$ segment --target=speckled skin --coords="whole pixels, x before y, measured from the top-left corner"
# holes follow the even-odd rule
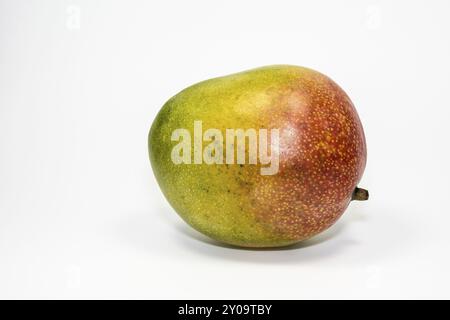
[[[185,221],[199,231],[217,240],[234,245],[248,247],[272,247],[289,245],[309,238],[327,229],[340,217],[350,202],[352,194],[364,171],[366,160],[366,144],[362,126],[352,102],[342,89],[328,77],[313,70],[296,66],[276,65],[251,70],[202,82],[185,89],[170,99],[163,107],[155,119],[149,134],[149,150],[152,167],[162,191],[172,206]],[[224,132],[226,128],[280,128],[280,167],[277,175],[265,176],[260,174],[260,165],[228,165],[186,164],[176,165],[170,160],[171,151],[176,142],[171,141],[171,132],[178,128],[187,128],[193,134],[193,120],[203,120],[203,129],[216,128]]]

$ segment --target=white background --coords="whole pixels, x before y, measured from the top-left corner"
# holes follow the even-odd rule
[[[450,66],[450,1],[195,1],[0,1],[0,298],[195,298],[450,298],[450,212],[449,208]],[[345,89],[356,105],[367,135],[368,163],[361,185],[371,191],[370,201],[353,203],[336,225],[318,237],[289,249],[253,251],[229,248],[213,243],[186,226],[163,198],[151,171],[147,151],[147,132],[157,112],[166,100],[185,87],[202,80],[260,66],[279,63],[308,66],[329,75]]]

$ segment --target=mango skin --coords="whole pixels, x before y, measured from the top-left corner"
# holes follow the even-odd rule
[[[353,192],[363,173],[366,162],[366,144],[362,126],[351,100],[339,86],[325,75],[307,68],[287,65],[273,65],[204,81],[187,88],[168,100],[159,112],[150,129],[148,143],[151,165],[162,192],[176,212],[191,226],[209,237],[228,244],[245,247],[276,247],[290,245],[309,238],[329,228],[343,214],[349,203]],[[187,128],[193,137],[193,124],[195,120],[203,120],[203,129],[216,128],[224,132],[226,128],[280,128],[280,148],[279,171],[277,175],[266,176],[260,175],[260,165],[227,165],[187,164],[175,165],[171,160],[171,150],[177,142],[171,141],[171,132],[178,128]]]

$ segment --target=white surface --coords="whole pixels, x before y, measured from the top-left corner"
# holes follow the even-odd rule
[[[308,1],[154,1],[0,1],[0,298],[446,298],[450,298],[450,254],[449,165],[450,73],[450,1]],[[304,65],[326,73],[345,89],[357,107],[367,135],[368,163],[361,186],[370,189],[371,199],[367,202],[353,203],[341,220],[326,233],[291,250],[257,251],[232,249],[214,245],[187,227],[165,201],[151,172],[147,154],[147,133],[154,116],[167,99],[190,84],[212,77],[276,63]]]

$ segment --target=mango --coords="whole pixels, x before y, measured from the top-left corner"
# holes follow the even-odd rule
[[[196,230],[218,241],[237,246],[258,248],[287,246],[310,238],[324,231],[336,222],[352,200],[368,200],[368,191],[357,187],[366,166],[366,143],[363,128],[355,108],[347,94],[330,78],[309,68],[287,65],[273,65],[204,81],[183,90],[168,100],[159,112],[151,127],[148,138],[149,158],[157,181],[165,197],[181,218]]]

